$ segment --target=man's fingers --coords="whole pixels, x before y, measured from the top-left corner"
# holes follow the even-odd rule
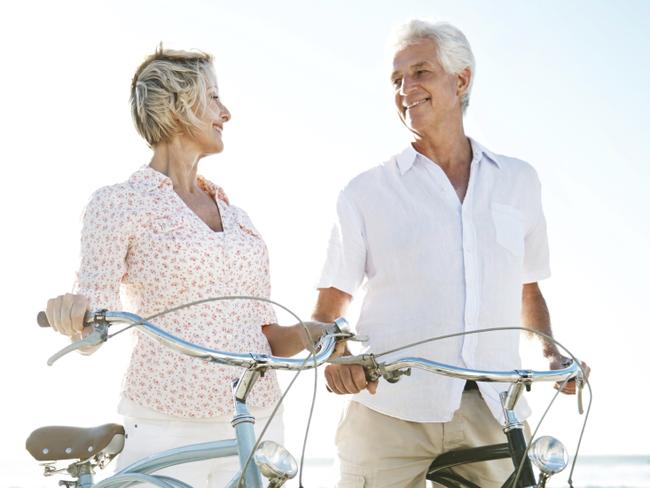
[[[327,383],[331,391],[338,394],[352,394],[357,393],[364,389],[368,384],[365,377],[365,373],[362,367],[358,365],[328,365],[325,370],[325,375]]]
[[[352,386],[353,393],[357,393],[366,388],[368,382],[367,381],[365,376],[365,372],[362,366],[358,365],[354,365],[349,367],[349,372],[352,383],[351,388]]]
[[[340,394],[344,394],[346,393],[343,388],[338,371],[338,365],[328,365],[325,370],[325,375],[327,383],[330,389],[333,393]]]
[[[340,376],[343,386],[345,393],[352,394],[358,393],[360,390],[357,388],[353,374],[352,367],[343,366],[340,371]]]
[[[374,395],[376,393],[378,385],[378,381],[370,381],[372,382],[368,382],[367,387],[366,387],[369,393]]]
[[[561,390],[562,393],[571,395],[576,393],[576,382],[574,381],[568,381]],[[555,383],[554,388],[558,390],[560,390],[562,383]]]

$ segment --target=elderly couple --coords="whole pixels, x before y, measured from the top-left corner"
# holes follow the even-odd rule
[[[463,115],[469,103],[474,74],[474,57],[465,35],[452,25],[413,20],[397,30],[391,77],[397,114],[413,136],[409,145],[400,153],[353,179],[340,194],[337,207],[338,218],[319,285],[319,295],[310,329],[312,337],[319,337],[326,323],[343,314],[364,279],[367,287],[357,331],[370,337],[367,351],[381,351],[431,336],[502,325],[523,325],[551,335],[549,313],[537,282],[549,276],[547,236],[537,172],[526,162],[493,153],[464,134]],[[193,300],[222,295],[270,296],[267,247],[245,212],[231,203],[222,189],[196,173],[200,159],[223,150],[222,132],[231,115],[220,97],[210,54],[159,49],[142,63],[133,76],[130,101],[134,125],[153,150],[152,159],[125,182],[96,190],[84,212],[80,264],[75,292],[49,300],[46,315],[57,331],[76,340],[81,334],[84,311],[95,308],[123,309],[122,298],[144,316]],[[331,365],[324,371],[330,391],[351,395],[338,427],[336,442],[340,468],[338,487],[422,487],[427,466],[441,451],[501,441],[501,411],[497,397],[502,385],[469,383],[436,375],[418,375],[389,387],[368,383],[360,366]],[[230,384],[239,371],[178,355],[138,333],[123,384],[119,407],[129,437],[118,468],[157,451],[181,445],[230,437]],[[268,304],[240,301],[213,303],[159,318],[159,324],[180,337],[215,349],[293,355],[307,346],[300,326],[280,326]],[[418,346],[411,354],[471,368],[503,370],[519,367],[518,333],[473,335]],[[232,461],[217,460],[170,468],[172,474],[194,486],[223,486],[233,474]],[[500,486],[513,467],[509,460],[465,466],[461,474],[483,487]],[[258,383],[249,403],[263,426],[280,394],[275,375],[270,372]],[[559,368],[565,359],[551,343],[542,344],[551,368]],[[269,436],[281,440],[283,422],[274,420]],[[520,416],[526,418],[527,406],[521,405]]]

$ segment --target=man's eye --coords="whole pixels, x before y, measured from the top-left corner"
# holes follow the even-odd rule
[[[397,88],[398,87],[401,85],[401,79],[395,79],[392,81],[392,85]]]

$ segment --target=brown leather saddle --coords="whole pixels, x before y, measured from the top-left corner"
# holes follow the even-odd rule
[[[53,461],[74,459],[85,460],[100,454],[112,458],[121,452],[124,446],[125,434],[123,426],[118,424],[107,424],[96,427],[88,428],[61,426],[48,426],[37,429],[31,433],[26,442],[26,447],[30,454],[38,461]]]

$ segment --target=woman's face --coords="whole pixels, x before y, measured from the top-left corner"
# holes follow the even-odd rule
[[[207,76],[206,84],[207,86],[207,103],[205,112],[199,117],[201,121],[201,126],[196,128],[195,137],[195,141],[199,146],[202,153],[206,155],[222,152],[223,148],[222,134],[224,125],[231,117],[230,113],[220,100],[216,78],[214,72],[210,71]]]

